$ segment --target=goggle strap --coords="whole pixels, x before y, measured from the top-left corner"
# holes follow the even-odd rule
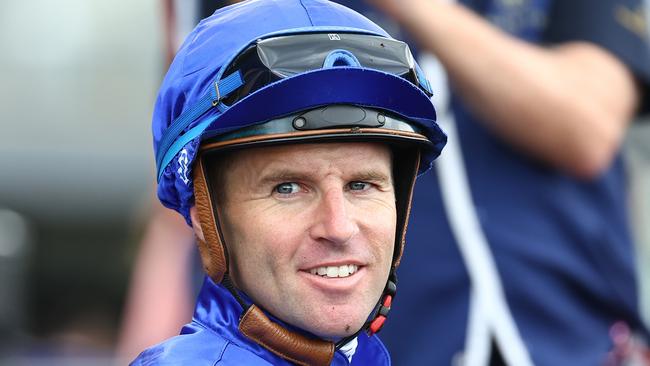
[[[214,116],[206,120],[195,126],[188,131],[177,139],[167,150],[163,157],[157,177],[158,181],[159,182],[165,169],[177,153],[182,150],[185,145],[196,138],[200,136],[207,127],[218,117],[223,113],[219,113]]]
[[[242,74],[240,70],[235,71],[219,81],[216,85],[216,87],[219,91],[219,101],[226,97],[232,92],[240,87],[244,84],[244,80]]]
[[[210,89],[200,100],[174,120],[163,135],[158,149],[156,155],[156,161],[158,169],[158,174],[159,180],[163,171],[171,159],[171,157],[166,159],[172,146],[177,144],[173,142],[189,125],[211,108],[219,105],[221,100],[226,97],[235,90],[243,85],[244,81],[240,71],[238,70],[215,83],[215,87]],[[172,157],[183,148],[182,147],[173,153]],[[185,139],[187,144],[191,139]]]

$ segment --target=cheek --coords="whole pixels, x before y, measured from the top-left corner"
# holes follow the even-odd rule
[[[378,251],[380,251],[385,263],[389,266],[392,264],[393,253],[395,248],[395,230],[383,230],[379,235],[375,242],[378,247]]]
[[[373,221],[368,223],[368,229],[370,239],[384,264],[389,267],[392,262],[393,254],[395,248],[396,228],[396,216],[394,207],[386,207],[385,209],[379,210],[375,210],[372,216]]]
[[[228,247],[231,264],[238,273],[244,277],[251,278],[264,272],[268,275],[277,272],[277,267],[288,261],[292,254],[292,243],[296,242],[296,226],[284,220],[277,220],[279,216],[274,214],[266,215],[252,215],[250,211],[248,215],[240,215],[233,220],[226,220],[227,229],[224,228],[224,236]]]

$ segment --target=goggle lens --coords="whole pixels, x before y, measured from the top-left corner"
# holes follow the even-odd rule
[[[224,75],[239,71],[243,78],[245,84],[223,100],[227,105],[231,105],[244,97],[273,82],[301,73],[329,66],[328,62],[334,66],[357,66],[379,70],[402,77],[418,86],[430,96],[431,91],[427,81],[419,73],[407,43],[378,36],[350,33],[310,33],[304,34],[282,36],[259,40],[239,54],[225,70]],[[339,56],[343,52],[342,63],[337,60],[331,60],[332,55]],[[346,54],[351,56],[354,62],[346,61]]]

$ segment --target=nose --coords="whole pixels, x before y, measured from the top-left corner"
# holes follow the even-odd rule
[[[338,245],[343,245],[347,243],[358,233],[359,229],[356,220],[350,215],[353,208],[350,203],[346,200],[345,195],[342,189],[333,188],[328,190],[322,195],[314,216],[315,221],[311,227],[310,234],[313,239],[321,242],[323,241]]]

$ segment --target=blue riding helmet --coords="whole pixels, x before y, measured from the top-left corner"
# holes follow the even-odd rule
[[[395,57],[387,56],[384,65],[367,64],[367,59],[376,60],[381,54],[373,56],[371,46],[360,48],[356,54],[335,47],[347,38],[357,38],[356,44],[370,44],[378,40],[395,41],[382,29],[358,13],[337,4],[326,1],[267,1],[253,0],[222,8],[201,22],[189,35],[176,56],[160,88],[153,115],[152,127],[158,175],[158,197],[165,206],[180,212],[190,224],[189,210],[194,204],[192,169],[200,145],[205,139],[314,108],[337,104],[345,104],[371,108],[385,112],[412,125],[431,142],[430,148],[423,150],[420,172],[425,171],[439,154],[446,141],[446,137],[435,123],[435,110],[428,96],[429,86],[407,48],[402,52],[397,45],[387,53],[406,52]],[[237,58],[256,45],[258,41],[290,36],[291,35],[309,35],[326,37],[334,50],[320,69],[310,66],[272,78],[244,96],[240,89],[250,88],[244,76],[246,70],[238,70],[228,66],[237,65]],[[411,81],[396,72],[385,65],[401,63],[410,63],[414,74]],[[289,42],[288,47],[273,49],[262,55],[268,58],[305,48],[299,45],[292,47]],[[276,76],[282,74],[282,65],[270,65],[269,73]],[[290,58],[295,66],[300,66],[299,53]],[[233,94],[239,95],[233,103]]]

